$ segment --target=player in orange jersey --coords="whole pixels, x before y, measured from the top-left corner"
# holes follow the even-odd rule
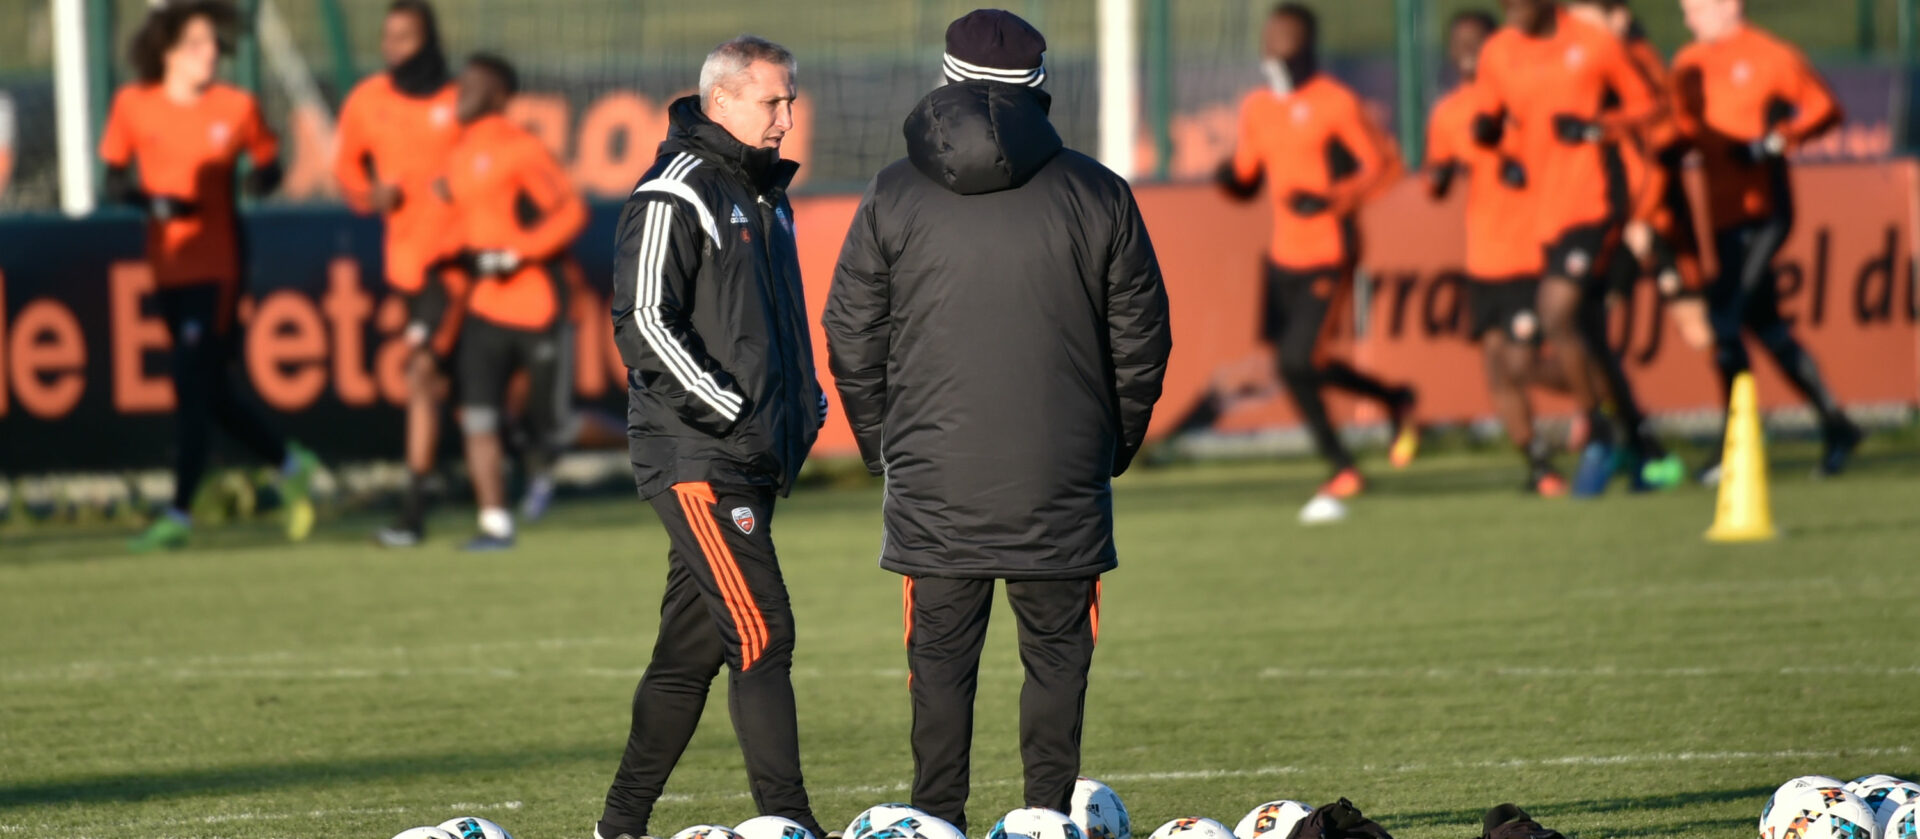
[[[100,144],[109,197],[142,209],[147,217],[147,254],[158,288],[158,302],[172,341],[170,366],[176,400],[175,490],[171,506],[131,545],[137,552],[184,547],[191,533],[190,505],[205,472],[209,427],[217,423],[256,456],[280,467],[279,493],[287,506],[289,539],[305,539],[314,523],[307,485],[319,462],[310,452],[283,437],[235,387],[231,368],[237,344],[235,314],[244,276],[235,203],[235,174],[242,155],[253,165],[243,187],[254,196],[271,192],[280,180],[277,137],[265,123],[253,96],[216,80],[217,62],[236,15],[230,4],[208,0],[193,0],[154,7],[135,36],[129,52],[140,79],[117,92]]]
[[[1355,216],[1364,200],[1398,173],[1399,162],[1353,92],[1318,68],[1316,15],[1302,4],[1287,2],[1274,8],[1263,30],[1263,68],[1270,84],[1243,99],[1235,154],[1221,169],[1220,180],[1231,195],[1250,200],[1265,182],[1273,203],[1274,225],[1267,266],[1265,335],[1276,347],[1281,377],[1333,475],[1320,492],[1340,498],[1361,493],[1365,482],[1327,414],[1320,392],[1330,386],[1372,398],[1387,407],[1394,426],[1393,460],[1400,467],[1413,458],[1418,440],[1412,417],[1416,396],[1409,387],[1388,385],[1333,356],[1342,321],[1352,321],[1353,275],[1360,253]]]
[[[432,187],[460,134],[456,111],[457,89],[451,82],[433,10],[424,0],[393,0],[383,21],[381,50],[386,69],[360,83],[347,98],[341,111],[335,172],[348,205],[358,213],[379,213],[386,224],[385,274],[389,289],[407,304],[406,336],[416,349],[408,360],[405,450],[409,482],[398,523],[377,533],[379,543],[395,548],[418,544],[424,532],[425,486],[434,464],[441,415],[448,385],[443,371],[456,343],[466,280],[449,259],[457,252],[452,209]]]
[[[1753,335],[1819,413],[1826,448],[1817,471],[1827,475],[1840,473],[1863,437],[1824,382],[1817,363],[1798,341],[1780,314],[1774,262],[1793,226],[1794,210],[1787,155],[1804,143],[1838,126],[1844,117],[1830,90],[1797,49],[1745,21],[1742,0],[1681,0],[1687,23],[1697,39],[1675,57],[1674,87],[1679,129],[1700,153],[1719,270],[1706,291],[1715,341],[1715,359],[1725,387],[1750,366],[1743,335]],[[1703,481],[1718,482],[1717,461],[1702,472]]]
[[[1477,105],[1473,86],[1482,44],[1499,28],[1495,19],[1485,12],[1458,13],[1448,27],[1447,50],[1460,75],[1459,87],[1437,103],[1429,122],[1427,170],[1434,199],[1443,199],[1463,180],[1466,193],[1466,260],[1471,337],[1482,345],[1491,400],[1509,438],[1528,463],[1527,491],[1551,498],[1566,494],[1567,484],[1550,462],[1550,447],[1535,432],[1527,387],[1559,385],[1564,391],[1564,377],[1558,367],[1542,354],[1536,303],[1544,259],[1534,236],[1526,169],[1518,160],[1517,141],[1508,136],[1497,149],[1475,143],[1472,125]]]
[[[505,117],[506,104],[519,87],[516,72],[504,59],[483,53],[470,59],[460,75],[458,116],[465,129],[447,164],[444,188],[457,213],[457,231],[467,272],[474,278],[456,366],[468,463],[480,508],[479,535],[467,544],[471,551],[509,548],[514,542],[513,518],[505,507],[504,450],[501,433],[509,380],[522,369],[529,379],[527,469],[530,483],[549,479],[569,410],[571,341],[567,338],[565,252],[587,223],[585,202],[540,140]]]
[[[1604,263],[1620,231],[1625,203],[1617,169],[1608,167],[1607,148],[1660,115],[1660,103],[1616,37],[1608,31],[1573,17],[1554,0],[1502,0],[1508,25],[1487,41],[1479,61],[1475,138],[1487,147],[1498,147],[1507,131],[1515,132],[1521,160],[1528,173],[1537,241],[1543,242],[1544,274],[1538,301],[1543,331],[1592,430],[1573,487],[1577,496],[1603,492],[1615,469],[1616,429],[1606,410],[1610,387],[1624,386],[1624,377],[1607,374]]]

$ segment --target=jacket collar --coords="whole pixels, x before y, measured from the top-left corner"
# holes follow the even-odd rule
[[[780,158],[778,149],[760,149],[747,146],[704,115],[699,95],[684,96],[669,107],[670,130],[660,149],[662,154],[675,151],[686,151],[714,161],[762,194],[786,190],[800,167],[798,163]]]

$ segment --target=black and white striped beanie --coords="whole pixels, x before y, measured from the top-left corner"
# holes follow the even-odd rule
[[[943,73],[948,82],[984,80],[1038,88],[1046,80],[1046,70],[1042,60],[1047,45],[1042,34],[1020,17],[1004,10],[982,9],[972,12],[954,21],[947,29]]]

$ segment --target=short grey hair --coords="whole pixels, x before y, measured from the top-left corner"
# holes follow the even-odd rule
[[[720,44],[709,53],[702,66],[699,78],[699,90],[703,104],[711,101],[715,88],[737,89],[740,77],[753,62],[760,61],[783,66],[792,74],[796,73],[797,63],[792,52],[780,45],[758,36],[744,34]]]

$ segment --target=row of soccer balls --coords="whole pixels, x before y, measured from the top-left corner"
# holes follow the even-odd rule
[[[1119,796],[1108,785],[1083,777],[1076,784],[1069,815],[1035,807],[1012,811],[995,824],[985,839],[1134,839],[1130,816]],[[1295,825],[1314,809],[1298,801],[1276,800],[1260,805],[1246,815],[1232,831],[1213,819],[1192,817],[1171,820],[1156,830],[1149,839],[1288,839]],[[882,804],[863,811],[845,829],[842,839],[968,839],[949,822],[903,804]],[[672,839],[818,839],[798,823],[776,816],[760,816],[732,828],[714,825],[698,825],[681,830]],[[513,839],[507,831],[489,820],[464,816],[433,827],[416,827],[396,835],[393,839]]]
[[[1828,776],[1805,776],[1792,779],[1778,789],[1768,801],[1759,821],[1759,839],[1920,839],[1920,784],[1878,773],[1846,782]]]

